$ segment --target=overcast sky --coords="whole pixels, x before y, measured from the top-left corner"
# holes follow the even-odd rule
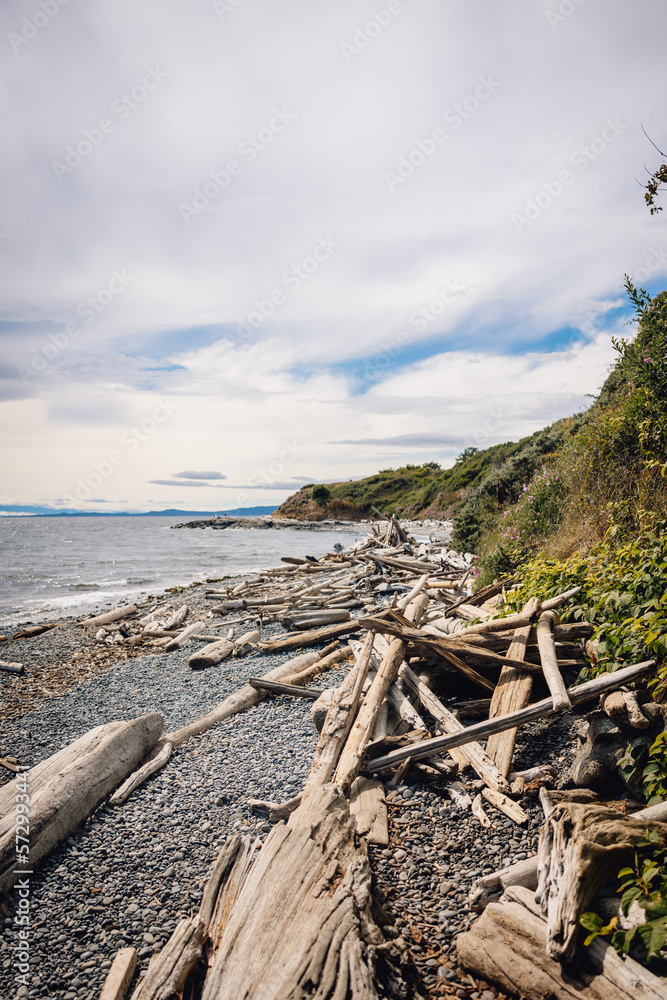
[[[303,483],[360,477],[383,468],[434,460],[449,464],[463,448],[516,439],[588,405],[614,359],[609,337],[630,332],[622,280],[626,272],[654,293],[667,283],[667,213],[650,216],[639,183],[662,162],[641,129],[667,150],[665,0],[228,0],[4,0],[0,16],[3,129],[0,293],[1,503],[108,509],[222,509],[279,502]]]

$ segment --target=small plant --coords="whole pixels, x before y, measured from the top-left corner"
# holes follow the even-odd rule
[[[580,919],[581,925],[590,932],[583,943],[587,946],[598,936],[610,937],[612,946],[621,954],[628,954],[633,943],[637,940],[647,960],[660,954],[667,941],[667,851],[658,849],[659,836],[657,832],[647,830],[644,838],[637,842],[633,865],[621,869],[618,874],[619,886],[618,891],[621,895],[621,911],[626,917],[633,903],[637,903],[644,911],[646,920],[642,924],[626,930],[619,927],[617,916],[605,925],[603,918],[594,912],[583,913]]]
[[[311,495],[312,499],[321,504],[327,502],[331,497],[331,492],[325,485],[318,485],[313,487]]]

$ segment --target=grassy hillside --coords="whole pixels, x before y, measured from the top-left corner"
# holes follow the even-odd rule
[[[373,505],[383,513],[409,518],[450,518],[455,511],[467,512],[467,496],[475,508],[480,507],[477,498],[488,492],[494,503],[516,498],[522,482],[529,478],[541,462],[555,453],[582,422],[580,417],[560,421],[547,428],[519,441],[496,445],[484,450],[469,448],[461,454],[452,468],[444,470],[435,462],[383,470],[362,480],[305,486],[279,507],[275,515],[317,520],[334,517],[354,519],[368,517]],[[466,538],[467,547],[474,545],[476,538]]]

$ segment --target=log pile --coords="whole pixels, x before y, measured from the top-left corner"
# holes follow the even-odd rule
[[[205,641],[187,660],[193,670],[214,669],[228,658],[262,652],[297,652],[263,677],[254,677],[202,719],[160,738],[161,721],[102,787],[79,771],[77,817],[111,793],[110,803],[118,805],[170,759],[171,750],[267,697],[313,697],[320,733],[311,768],[301,794],[286,802],[252,802],[277,824],[262,846],[233,837],[217,861],[200,911],[181,924],[134,991],[133,1000],[182,996],[185,987],[208,1000],[230,998],[378,997],[377,981],[395,983],[395,996],[407,995],[401,977],[408,947],[402,939],[385,941],[373,903],[366,845],[388,843],[384,783],[397,783],[408,773],[418,779],[444,778],[483,825],[490,825],[487,808],[522,826],[528,818],[517,800],[529,780],[553,785],[554,769],[541,768],[539,776],[512,773],[517,728],[616,692],[650,673],[654,661],[642,662],[578,685],[572,683],[585,662],[583,644],[593,633],[592,623],[561,624],[557,612],[578,590],[542,602],[535,596],[517,614],[502,614],[508,579],[473,594],[473,558],[450,551],[441,541],[418,544],[391,518],[351,550],[311,561],[287,556],[283,566],[224,589],[207,591],[211,610],[190,623],[188,606],[127,607],[80,623],[95,630],[102,641],[156,644],[166,651]],[[599,857],[595,845],[609,837],[609,810],[587,803],[557,803],[546,820],[539,865],[534,858],[477,886],[472,904],[484,914],[458,944],[460,962],[511,992],[527,996],[653,996],[641,975],[643,993],[622,993],[624,980],[603,948],[584,979],[573,985],[559,968],[574,957],[579,916],[610,866],[600,866],[589,880],[581,878],[582,854]],[[310,683],[327,669],[349,665],[342,683],[327,692]],[[57,775],[48,786],[55,803],[74,793],[73,781]],[[473,800],[454,779],[468,768],[476,773],[478,793]],[[124,955],[108,985],[130,982],[131,955]],[[523,967],[540,970],[532,987],[519,978]],[[624,712],[635,715],[639,708],[631,697],[621,699]],[[641,816],[623,842],[626,847],[647,817]],[[282,634],[263,637],[264,628],[278,624]],[[100,733],[83,739],[99,748]],[[61,827],[45,844],[63,840]]]

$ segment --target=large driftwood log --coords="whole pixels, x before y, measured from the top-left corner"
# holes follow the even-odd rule
[[[533,684],[532,675],[514,666],[504,665],[501,670],[499,680],[491,700],[489,718],[495,718],[526,707],[529,702]],[[507,776],[511,768],[517,732],[517,727],[491,736],[487,744],[487,753],[494,762],[503,776]],[[507,654],[520,661],[524,658],[530,631],[530,625],[516,629]],[[524,607],[522,613],[533,616],[539,605],[538,598],[531,598]]]
[[[546,923],[534,901],[532,891],[516,887],[507,890],[500,902],[490,904],[469,931],[457,937],[457,956],[461,965],[510,994],[532,1000],[645,1000],[664,1000],[667,981],[656,976],[629,958],[623,960],[610,945],[598,938],[592,944],[576,968],[565,971],[559,963],[546,955]]]
[[[229,656],[234,650],[234,643],[226,639],[220,639],[208,644],[188,659],[188,665],[193,669],[205,669],[216,665]]]
[[[538,885],[535,899],[547,916],[547,953],[558,962],[572,962],[575,954],[580,916],[588,907],[596,893],[607,879],[621,868],[625,860],[630,860],[635,847],[649,829],[657,834],[656,849],[667,849],[667,823],[648,822],[627,817],[616,810],[598,805],[564,801],[556,805],[547,818],[541,832],[538,853]]]
[[[29,851],[26,861],[32,869],[72,832],[137,765],[154,747],[162,731],[163,721],[161,714],[153,713],[125,722],[116,722],[97,728],[62,751],[14,779],[27,785],[30,797],[29,820]],[[0,791],[0,891],[8,891],[20,876],[16,860],[22,827],[19,822],[15,804],[16,788],[13,780]]]
[[[137,960],[137,953],[135,947],[121,948],[116,955],[105,979],[99,1000],[125,1000],[126,993],[135,971]]]
[[[319,999],[354,997],[360,1000],[376,1000],[376,963],[381,952],[385,958],[392,953],[371,913],[371,875],[364,847],[356,846],[354,828],[343,793],[336,786],[326,785],[313,791],[285,824],[273,828],[250,870],[215,947],[201,1000],[301,1000],[315,996]],[[385,967],[381,972],[385,982],[391,971]],[[216,918],[211,923],[214,936]]]
[[[555,712],[552,699],[547,698],[525,708],[494,719],[487,720],[465,728],[461,733],[454,733],[424,741],[417,746],[403,748],[371,762],[367,768],[371,773],[391,767],[409,757],[418,758],[436,753],[441,753],[474,740],[543,718]],[[655,666],[655,661],[649,660],[619,670],[610,674],[604,674],[582,684],[568,689],[568,694],[573,705],[582,703],[639,678]]]

